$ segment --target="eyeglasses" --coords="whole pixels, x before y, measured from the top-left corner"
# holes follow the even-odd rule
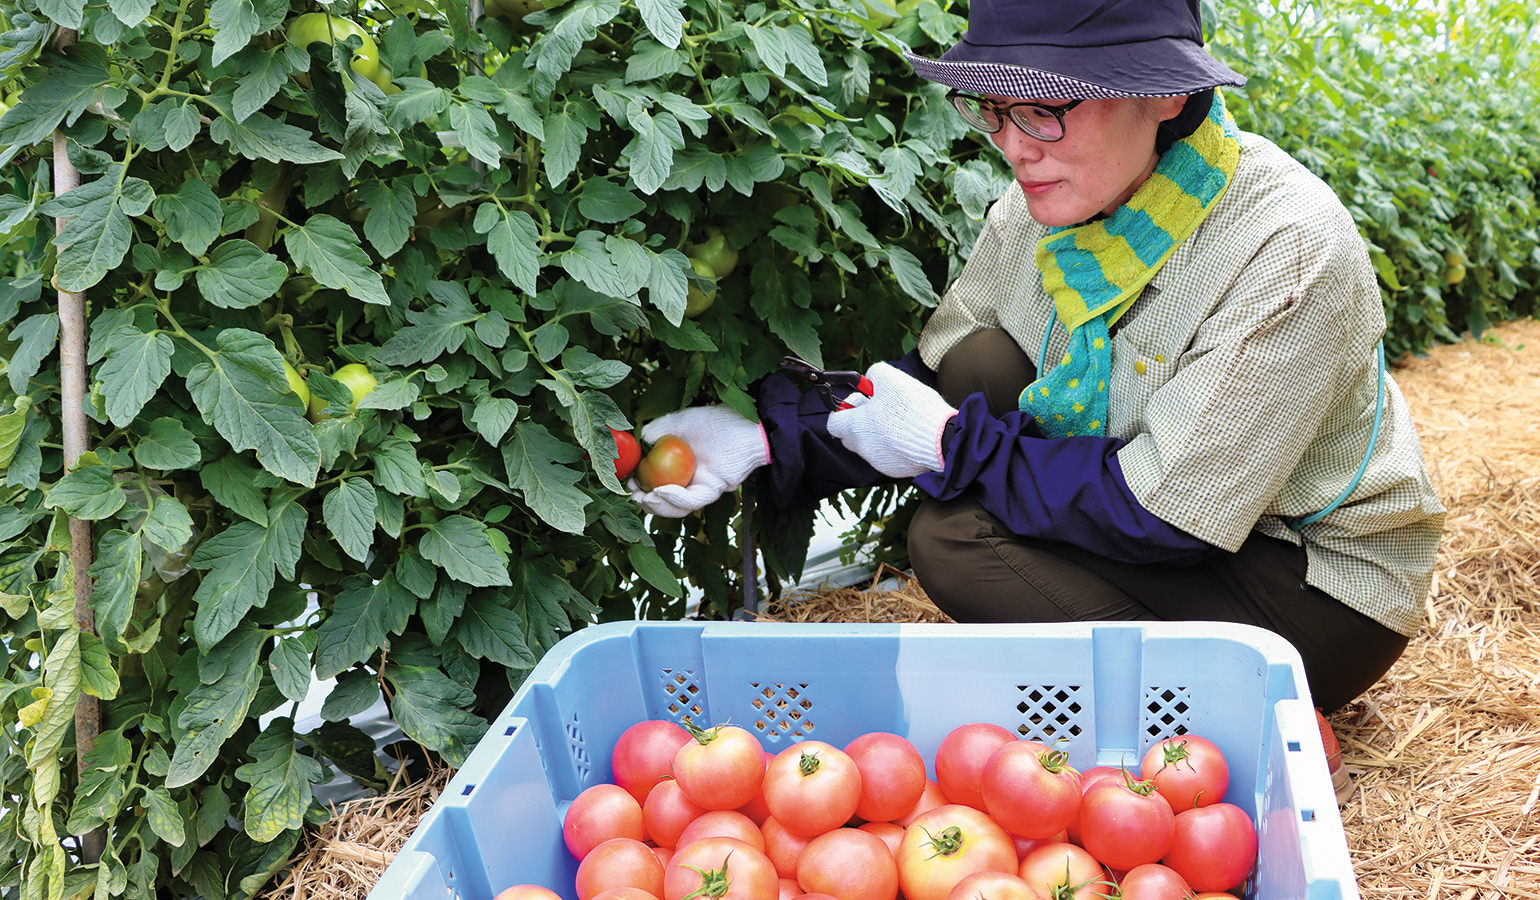
[[[947,97],[968,125],[986,133],[997,133],[1003,126],[1003,119],[1007,117],[1026,134],[1041,141],[1054,142],[1062,140],[1066,134],[1064,115],[1084,101],[1079,99],[1058,106],[1031,102],[1004,104],[979,96],[961,93],[954,90],[948,93]]]

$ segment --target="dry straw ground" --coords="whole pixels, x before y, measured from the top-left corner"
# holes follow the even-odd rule
[[[1535,583],[1540,566],[1540,323],[1520,320],[1488,331],[1483,339],[1445,346],[1396,367],[1394,374],[1418,425],[1435,485],[1449,512],[1425,626],[1381,684],[1332,718],[1358,789],[1341,810],[1361,893],[1366,900],[1487,900],[1540,897],[1540,594]],[[363,897],[443,785],[441,777],[346,807],[332,823],[310,836],[295,863],[269,895],[272,900],[351,900]],[[803,621],[945,621],[912,583],[898,590],[841,590],[809,594],[765,611],[769,618]]]

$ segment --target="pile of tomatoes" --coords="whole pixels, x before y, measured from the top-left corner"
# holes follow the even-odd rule
[[[933,780],[922,755],[904,736],[883,732],[864,733],[842,748],[808,739],[771,755],[751,732],[731,724],[704,729],[651,719],[627,728],[613,749],[613,782],[594,785],[575,797],[564,816],[563,837],[578,864],[574,887],[577,900],[1100,900],[1157,900],[1212,897],[1230,900],[1254,868],[1258,844],[1255,826],[1243,809],[1222,801],[1230,778],[1224,753],[1210,741],[1193,733],[1167,738],[1147,751],[1137,771],[1099,766],[1082,773],[1069,766],[1066,753],[990,723],[968,723],[951,730],[936,749]],[[505,889],[496,900],[558,900],[550,886],[523,884]]]

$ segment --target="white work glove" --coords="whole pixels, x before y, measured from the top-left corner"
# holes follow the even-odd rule
[[[662,485],[650,492],[642,491],[634,478],[628,480],[632,498],[650,514],[673,518],[683,517],[713,502],[727,492],[734,490],[757,468],[770,462],[769,444],[763,427],[726,406],[707,406],[690,408],[662,416],[646,424],[641,430],[642,441],[650,444],[670,434],[686,440],[695,454],[696,470],[689,486]]]
[[[944,426],[958,413],[935,390],[888,363],[876,363],[866,373],[874,388],[870,398],[855,392],[845,399],[853,408],[831,412],[828,418],[828,432],[880,472],[891,477],[905,478],[944,469],[941,441]]]

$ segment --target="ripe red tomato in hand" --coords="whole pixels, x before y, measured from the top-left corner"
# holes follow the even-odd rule
[[[658,897],[664,889],[664,868],[651,848],[641,841],[628,838],[617,838],[604,842],[593,848],[580,862],[576,873],[575,886],[578,900],[590,900],[602,892],[624,887],[639,888]]]
[[[615,471],[617,478],[623,480],[628,477],[637,465],[641,457],[640,443],[632,433],[617,430],[612,427],[611,432],[616,444],[617,452],[617,458],[615,462]]]
[[[686,441],[674,435],[666,435],[658,440],[636,466],[635,474],[639,484],[647,492],[666,484],[688,486],[693,479],[696,463],[694,452]]]
[[[998,746],[986,764],[981,783],[981,792],[987,812],[1011,834],[1030,839],[1043,839],[1063,831],[1077,816],[1081,795],[1078,772],[1068,765],[1068,752],[1049,748],[1040,743],[1031,741],[1013,741]]]
[[[1252,819],[1238,806],[1228,803],[1219,803],[1184,811],[1175,817],[1173,840],[1161,862],[1180,873],[1195,891],[1224,891],[1241,884],[1254,866],[1258,848],[1258,836]]]
[[[899,735],[885,732],[871,732],[859,736],[847,744],[844,751],[854,762],[860,774],[861,794],[854,815],[868,822],[890,822],[909,812],[919,800],[926,786],[927,777],[925,759],[909,740]]]
[[[1108,890],[1105,872],[1099,860],[1084,848],[1068,843],[1050,843],[1035,849],[1020,861],[1017,873],[1031,888],[1039,898],[1059,900],[1099,900]]]
[[[899,887],[899,874],[897,864],[887,845],[877,836],[857,829],[840,827],[818,835],[807,844],[798,860],[796,880],[807,892],[828,894],[840,900],[895,900]]]
[[[970,723],[959,726],[948,733],[937,748],[934,762],[937,782],[950,803],[963,804],[983,811],[985,806],[981,791],[983,773],[990,757],[1000,746],[1018,739],[1014,732],[993,723]]]
[[[1082,845],[1098,860],[1114,870],[1127,870],[1144,863],[1159,861],[1170,850],[1174,828],[1174,815],[1168,802],[1156,790],[1153,782],[1145,781],[1120,782],[1109,778],[1098,782],[1082,796],[1079,824]]]
[[[646,836],[641,806],[629,792],[615,784],[601,783],[585,789],[570,804],[563,818],[563,840],[574,858],[581,860],[597,845],[613,838],[630,838],[641,842]]]
[[[1222,801],[1229,784],[1229,768],[1223,752],[1209,739],[1191,734],[1166,738],[1152,746],[1142,758],[1140,778],[1154,780],[1157,789],[1177,812]]]
[[[611,755],[612,781],[632,794],[640,803],[644,803],[654,786],[660,781],[672,776],[672,762],[679,748],[691,740],[689,733],[674,722],[666,720],[646,720],[629,726],[617,740]]]
[[[679,748],[672,763],[673,775],[687,798],[705,809],[735,809],[746,804],[760,791],[766,770],[762,745],[750,732],[738,726],[721,725],[703,730],[692,726],[690,732],[693,739]]]
[[[960,804],[947,804],[922,813],[906,829],[898,857],[900,887],[906,900],[944,900],[959,881],[978,871],[1016,872],[1018,863],[1013,842],[1009,834],[983,811]]]
[[[838,748],[821,741],[807,740],[788,747],[773,758],[765,771],[762,790],[771,815],[786,828],[798,834],[814,836],[843,825],[853,817],[861,797],[862,783],[860,773],[853,759]]]
[[[682,846],[675,852],[664,874],[662,900],[682,900],[686,897],[710,897],[714,900],[777,900],[780,884],[774,866],[763,853],[737,839],[719,837],[706,839]]]

